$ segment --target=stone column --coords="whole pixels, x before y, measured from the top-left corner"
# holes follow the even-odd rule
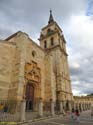
[[[91,109],[91,103],[89,103],[89,109]]]
[[[79,111],[79,104],[77,102],[77,108]]]
[[[73,108],[74,106],[74,111],[76,108],[76,104],[75,102]]]
[[[82,103],[80,103],[81,109],[82,112],[83,110]]]
[[[63,113],[63,104],[61,100],[60,103],[60,113]]]
[[[87,102],[86,105],[86,110],[88,110],[87,106]]]
[[[86,110],[85,106],[85,102],[84,105],[84,112]]]
[[[89,103],[88,105],[88,111],[89,109]]]
[[[88,109],[88,102],[87,104],[87,111]]]
[[[88,104],[88,111],[89,109],[89,102]]]
[[[88,105],[88,109],[90,109],[89,106],[89,102]]]
[[[71,108],[71,102],[69,101],[68,103],[69,107],[69,111],[71,111],[72,106]]]
[[[73,101],[71,104],[71,111],[73,107],[75,110],[75,103]]]
[[[84,102],[83,104],[83,112],[84,110]]]
[[[85,104],[85,110],[87,110],[86,103]]]
[[[63,103],[64,111],[66,110],[66,101],[64,99]]]
[[[78,109],[80,112],[80,103],[78,103]]]
[[[87,111],[87,104],[85,104],[86,109]]]
[[[91,102],[89,105],[89,109],[91,109],[91,104],[92,106]]]
[[[83,112],[84,110],[84,103],[82,104],[83,106]]]
[[[25,99],[21,101],[21,106],[20,117],[20,121],[25,121],[25,114],[26,104],[26,100]]]
[[[85,105],[85,112],[87,110],[86,107],[86,102]]]
[[[55,115],[55,111],[54,107],[55,103],[52,99],[50,100],[51,106],[51,115],[54,116]]]
[[[43,105],[42,98],[40,98],[39,103],[39,116],[42,117],[43,115]]]
[[[86,102],[85,104],[85,112],[86,110]]]
[[[88,109],[88,102],[87,104],[87,111]]]

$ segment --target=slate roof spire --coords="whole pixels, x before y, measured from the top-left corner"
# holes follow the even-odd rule
[[[52,10],[50,8],[50,15],[48,23],[49,24],[53,22],[54,22],[54,20],[52,14]]]

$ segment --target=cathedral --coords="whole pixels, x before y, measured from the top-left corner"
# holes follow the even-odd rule
[[[60,27],[54,19],[52,13],[52,11],[50,11],[49,19],[47,25],[41,29],[41,31],[39,39],[40,44],[39,45],[30,38],[29,37],[26,33],[19,31],[5,39],[6,40],[0,40],[0,100],[14,100],[18,101],[25,100],[26,102],[26,110],[37,110],[38,105],[37,107],[38,102],[40,99],[43,101],[43,105],[44,109],[49,106],[51,99],[56,104],[60,102],[62,102],[64,106],[64,108],[69,108],[73,101],[73,96],[72,92],[70,76],[68,62],[68,55],[66,49],[66,41],[64,37],[62,29]]]

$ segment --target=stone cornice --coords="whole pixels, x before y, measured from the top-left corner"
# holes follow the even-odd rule
[[[61,45],[58,45],[54,46],[50,48],[45,49],[46,54],[47,52],[51,52],[53,50],[57,48],[60,48],[60,51],[64,53],[64,55],[68,56],[68,54],[59,46]]]
[[[73,95],[73,93],[62,90],[60,91],[68,94]]]
[[[40,41],[45,39],[57,33],[58,33],[58,31],[55,31],[51,32],[52,33],[45,35],[47,36],[42,36],[44,37],[37,39]]]

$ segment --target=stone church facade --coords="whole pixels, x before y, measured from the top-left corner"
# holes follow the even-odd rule
[[[65,109],[67,105],[68,108],[70,108],[70,104],[74,103],[73,102],[73,96],[71,87],[71,83],[69,71],[68,60],[68,55],[66,49],[66,41],[64,37],[63,32],[59,26],[54,20],[52,14],[50,10],[50,15],[48,23],[41,31],[39,40],[41,45],[37,45],[27,34],[20,31],[7,38],[4,40],[0,40],[0,99],[3,100],[15,100],[20,101],[25,99],[26,101],[26,109],[29,110],[33,110],[37,109],[37,104],[39,100],[43,101],[44,107],[46,104],[48,108],[49,103],[51,100],[56,103],[57,102],[62,102]]]

